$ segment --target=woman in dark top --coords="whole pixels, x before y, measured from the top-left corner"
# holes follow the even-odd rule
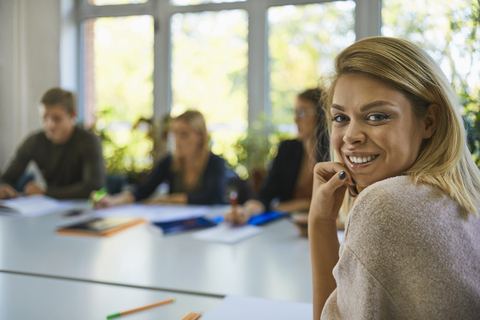
[[[208,143],[209,139],[204,118],[199,111],[187,111],[175,119],[172,126],[172,131],[175,141],[175,153],[167,155],[155,168],[148,180],[135,186],[132,190],[115,195],[106,195],[94,204],[94,208],[102,208],[131,203],[144,200],[150,196],[163,181],[170,184],[170,194],[162,198],[148,200],[149,203],[214,204],[222,203],[222,198],[225,179],[225,167],[224,160],[210,152]]]
[[[238,223],[245,223],[252,216],[272,209],[272,200],[276,198],[280,201],[274,208],[276,210],[292,212],[297,211],[308,211],[312,195],[313,181],[313,167],[317,161],[329,161],[329,144],[327,131],[324,125],[325,113],[319,102],[323,92],[319,89],[309,89],[297,96],[295,107],[295,120],[298,130],[297,138],[293,140],[286,140],[280,144],[277,155],[262,187],[258,194],[252,199],[247,201],[242,208],[238,208],[235,213],[231,212],[227,214],[226,219]]]

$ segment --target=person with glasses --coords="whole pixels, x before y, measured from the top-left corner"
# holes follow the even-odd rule
[[[283,141],[279,146],[278,153],[260,190],[254,198],[246,201],[244,205],[226,214],[226,220],[238,224],[244,224],[253,216],[269,210],[292,212],[308,211],[312,195],[313,181],[313,168],[318,161],[329,161],[329,142],[326,128],[324,122],[325,117],[323,109],[320,103],[323,91],[316,88],[307,90],[297,95],[294,111],[294,120],[298,130],[296,139]],[[278,204],[274,204],[274,199],[279,199]]]
[[[132,203],[138,201],[145,200],[152,195],[160,184],[164,182],[169,184],[169,195],[161,198],[148,199],[147,202],[152,203],[203,204],[203,205],[218,204],[223,203],[223,196],[225,180],[225,161],[220,157],[212,153],[209,148],[209,137],[203,115],[199,111],[189,110],[173,120],[172,131],[175,142],[175,152],[168,155],[159,162],[147,180],[136,185],[130,190],[114,195],[106,195],[94,203],[94,209],[103,208]],[[91,198],[94,198],[95,191],[91,193]]]

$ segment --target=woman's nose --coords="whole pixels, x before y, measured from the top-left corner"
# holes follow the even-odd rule
[[[343,138],[343,140],[345,143],[353,145],[354,144],[361,143],[365,142],[366,136],[362,128],[361,124],[355,121],[351,121],[348,125],[347,129]]]

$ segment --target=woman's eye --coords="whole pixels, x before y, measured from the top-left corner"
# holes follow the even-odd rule
[[[371,121],[381,121],[385,120],[389,118],[390,117],[384,114],[372,114],[368,116],[367,119]]]
[[[335,122],[344,122],[349,120],[348,117],[340,115],[336,116],[334,116],[332,120]]]

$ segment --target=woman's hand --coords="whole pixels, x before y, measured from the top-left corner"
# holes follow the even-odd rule
[[[236,206],[236,208],[231,208],[231,210],[225,214],[225,222],[231,222],[235,225],[241,225],[246,224],[251,217],[259,214],[265,212],[266,209],[262,202],[255,200],[249,200],[242,206]]]
[[[111,195],[107,194],[98,200],[96,201],[94,200],[94,196],[97,191],[95,190],[90,193],[90,198],[93,202],[93,208],[96,209],[108,208],[111,207],[126,204],[135,202],[135,199],[133,195],[128,191],[126,191],[116,195]]]
[[[332,273],[334,267],[338,261],[339,257],[339,244],[337,234],[336,222],[347,188],[352,196],[356,196],[356,190],[350,174],[343,164],[335,162],[325,162],[321,163],[317,163],[314,169],[314,182],[312,200],[310,208],[308,227],[312,267],[313,293],[314,319],[319,319],[325,302],[336,287],[336,283]]]
[[[314,182],[312,198],[309,217],[310,222],[321,220],[337,220],[340,209],[347,189],[348,189],[351,196],[356,197],[357,195],[354,182],[353,181],[350,174],[342,163],[334,162],[320,162],[315,165],[314,172]]]
[[[16,190],[11,186],[7,184],[4,184],[0,185],[0,199],[8,199],[17,198],[18,196],[18,194]]]
[[[23,193],[25,196],[30,195],[43,195],[45,194],[45,190],[36,183],[32,181],[29,181],[24,188]]]

